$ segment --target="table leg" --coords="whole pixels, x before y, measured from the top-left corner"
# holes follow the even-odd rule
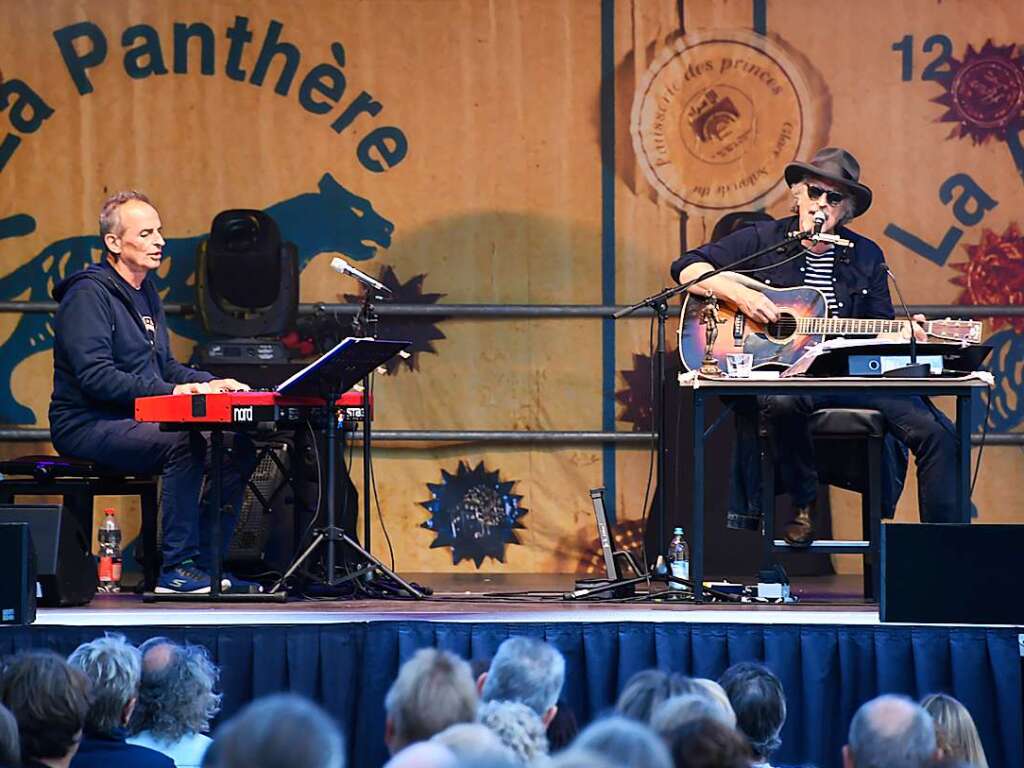
[[[971,473],[971,440],[972,418],[972,397],[971,393],[956,396],[956,424],[959,442],[959,458],[957,470],[958,486],[958,498],[961,517],[960,522],[968,524],[971,520],[971,506],[970,495]]]
[[[705,422],[705,410],[704,397],[699,387],[693,390],[693,422],[692,445],[693,449],[692,516],[690,578],[694,588],[694,597],[697,602],[703,602],[703,587],[704,569],[703,556],[704,534],[704,486],[705,476],[704,457],[705,440],[704,436]]]

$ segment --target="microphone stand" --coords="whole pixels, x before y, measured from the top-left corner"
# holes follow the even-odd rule
[[[371,372],[368,372],[362,381],[364,408],[364,414],[362,434],[363,488],[363,500],[364,546],[367,551],[371,551],[371,506],[370,499],[372,487],[371,466],[371,447],[372,431],[370,421]],[[379,318],[372,300],[371,288],[367,286],[363,299],[362,307],[353,320],[353,332],[364,338],[376,338]],[[383,295],[377,297],[383,299]]]
[[[809,236],[811,232],[798,232],[790,234],[782,241],[747,255],[728,265],[711,270],[685,283],[665,289],[636,303],[615,312],[612,317],[618,319],[632,314],[644,307],[650,307],[657,317],[657,337],[655,354],[652,366],[652,381],[654,392],[654,402],[652,406],[652,425],[655,430],[657,461],[656,473],[658,492],[655,496],[653,514],[658,521],[658,552],[664,552],[666,541],[665,498],[667,491],[667,439],[666,410],[664,406],[664,388],[666,344],[666,325],[669,300],[696,285],[724,272],[733,270],[773,251],[782,252],[791,245]],[[701,521],[694,525],[694,540],[703,542],[703,526]],[[644,578],[650,578],[649,572]]]
[[[896,289],[898,298],[910,325],[910,338],[909,342],[910,354],[910,360],[908,365],[889,370],[883,374],[884,377],[899,378],[928,378],[932,372],[929,363],[917,363],[917,342],[914,330],[914,322],[895,277],[891,270],[885,265],[884,270]]]

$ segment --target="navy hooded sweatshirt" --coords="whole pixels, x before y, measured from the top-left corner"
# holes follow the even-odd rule
[[[176,384],[209,381],[215,378],[212,374],[192,369],[177,362],[171,355],[165,315],[156,289],[149,276],[142,282],[141,296],[151,309],[154,328],[147,329],[132,297],[133,288],[105,261],[69,276],[55,287],[52,297],[60,303],[54,321],[54,386],[49,412],[51,434],[55,446],[68,448],[76,443],[82,428],[95,421],[133,418],[135,398],[171,394]]]

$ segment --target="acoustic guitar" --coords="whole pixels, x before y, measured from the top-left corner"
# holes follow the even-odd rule
[[[797,360],[809,346],[822,342],[829,336],[860,336],[871,337],[881,334],[906,334],[910,320],[860,319],[832,317],[827,316],[827,299],[821,291],[812,287],[776,288],[761,285],[761,289],[780,309],[779,319],[771,323],[762,323],[746,316],[723,299],[719,299],[719,318],[718,333],[711,352],[722,369],[726,370],[726,355],[730,353],[752,353],[754,368],[787,367]],[[700,312],[705,300],[687,293],[682,309],[679,330],[679,350],[683,365],[689,370],[698,370],[704,360],[706,345],[706,327],[701,322]],[[921,326],[930,337],[953,342],[981,343],[982,322],[945,319],[922,322]]]

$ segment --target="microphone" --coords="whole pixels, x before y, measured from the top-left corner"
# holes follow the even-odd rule
[[[822,231],[823,227],[827,220],[827,216],[823,211],[819,210],[814,214],[812,235],[820,235]]]
[[[883,376],[901,378],[926,378],[932,373],[929,363],[917,363],[917,342],[914,332],[913,318],[903,297],[895,276],[887,264],[883,262],[882,266],[884,270],[896,289],[898,298],[910,325],[910,358],[909,365],[887,371]]]
[[[330,267],[335,271],[342,275],[347,274],[369,287],[391,294],[392,290],[379,281],[349,264],[341,258],[335,257],[330,261]]]

